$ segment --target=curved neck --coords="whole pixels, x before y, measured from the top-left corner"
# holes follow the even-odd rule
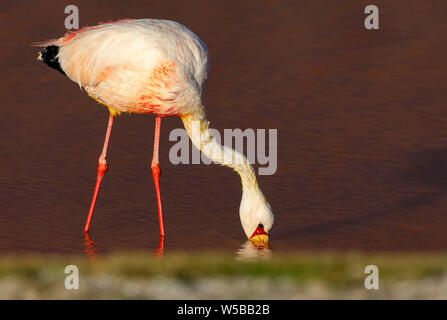
[[[181,117],[184,126],[194,146],[212,160],[235,170],[240,175],[242,184],[243,192],[250,191],[260,191],[259,188],[254,170],[252,166],[248,161],[245,156],[235,150],[217,142],[211,134],[209,127],[209,123],[206,119],[206,116],[203,109],[198,113],[185,115]]]

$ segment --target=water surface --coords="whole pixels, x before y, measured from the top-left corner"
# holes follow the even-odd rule
[[[186,25],[204,40],[210,50],[212,66],[205,99],[207,114],[212,126],[222,132],[226,128],[278,128],[278,169],[275,175],[259,177],[259,182],[276,215],[276,222],[272,235],[272,250],[441,250],[447,247],[447,96],[445,92],[447,76],[445,59],[447,55],[445,1],[374,1],[381,11],[379,31],[368,31],[363,28],[363,9],[368,3],[361,1],[243,1],[236,4],[225,1],[177,1],[129,1],[70,1],[79,6],[81,26],[123,18],[160,18],[176,20]],[[17,1],[2,5],[1,20],[0,82],[2,86],[0,128],[0,253],[48,252],[55,253],[82,253],[90,248],[82,233],[96,178],[97,160],[102,147],[107,121],[107,109],[86,96],[77,86],[59,73],[36,61],[37,51],[30,43],[57,37],[64,33],[64,4],[59,1]],[[90,235],[97,253],[132,249],[154,250],[160,245],[156,198],[150,169],[154,123],[153,115],[125,115],[115,121],[108,157],[109,168],[98,201]],[[169,148],[175,143],[168,140],[168,132],[183,125],[178,118],[163,119],[161,143],[162,188],[167,236],[164,250],[200,250],[239,251],[245,241],[238,214],[241,193],[239,177],[227,168],[214,165],[171,165],[168,158]]]

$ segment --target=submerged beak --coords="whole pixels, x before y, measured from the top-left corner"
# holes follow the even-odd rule
[[[257,243],[268,243],[269,241],[269,235],[265,232],[263,228],[257,227],[257,228],[250,238],[248,239],[251,241]]]

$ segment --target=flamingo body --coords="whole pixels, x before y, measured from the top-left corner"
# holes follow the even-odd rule
[[[122,112],[137,113],[153,113],[157,116],[154,141],[154,153],[151,165],[157,194],[161,235],[164,236],[164,229],[160,187],[160,171],[158,157],[161,117],[174,115],[180,116],[193,144],[208,157],[235,170],[241,177],[243,193],[239,212],[242,225],[248,238],[268,242],[268,233],[273,225],[273,214],[270,206],[260,189],[252,166],[244,156],[236,151],[217,142],[211,134],[202,101],[203,90],[209,70],[209,58],[206,46],[196,35],[183,25],[173,21],[149,19],[140,20],[124,20],[87,27],[42,44],[45,48],[39,53],[39,59],[51,67],[59,71],[75,82],[93,98],[109,108],[110,114],[104,147],[99,159],[97,182],[85,229],[88,232],[101,182],[108,169],[106,157],[114,117]]]
[[[58,60],[62,69],[68,77],[86,90],[90,96],[110,108],[113,114],[122,112],[139,113],[154,113],[161,116],[180,115],[194,112],[202,93],[202,89],[208,73],[208,52],[204,43],[191,31],[177,22],[164,20],[142,19],[103,24],[97,26],[84,28],[77,32],[70,33],[59,39],[46,44],[59,46]]]

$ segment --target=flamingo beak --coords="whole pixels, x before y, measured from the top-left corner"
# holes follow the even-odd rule
[[[268,243],[269,241],[269,235],[265,232],[263,228],[257,227],[257,228],[250,238],[248,239],[251,241],[255,243]]]

